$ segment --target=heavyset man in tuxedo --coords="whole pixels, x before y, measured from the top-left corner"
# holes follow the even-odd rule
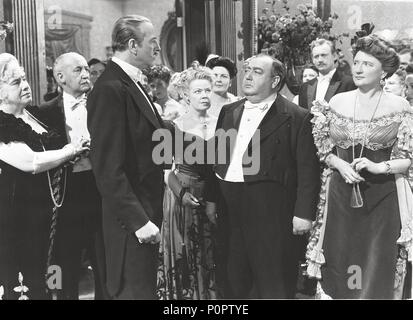
[[[141,83],[142,69],[152,66],[160,50],[153,26],[149,19],[135,15],[121,18],[116,22],[112,35],[112,45],[114,49],[114,57],[108,63],[105,71],[97,81],[88,99],[88,125],[91,136],[91,159],[97,183],[103,202],[103,228],[106,258],[107,288],[110,296],[115,299],[156,299],[156,276],[162,214],[163,184],[163,167],[155,164],[152,158],[152,152],[156,142],[151,141],[154,131],[163,127],[163,122]]]
[[[234,144],[227,146],[226,159],[225,163],[216,162],[214,166],[214,174],[210,176],[206,189],[207,213],[211,213],[213,205],[220,197],[226,210],[218,211],[218,215],[226,211],[228,215],[227,226],[225,232],[228,236],[228,256],[226,264],[229,288],[225,298],[277,298],[281,299],[294,297],[298,272],[298,260],[300,256],[300,237],[310,230],[315,214],[320,189],[319,166],[311,130],[310,113],[287,100],[278,93],[285,81],[285,69],[281,62],[266,55],[258,55],[248,60],[243,81],[243,90],[247,99],[225,106],[220,113],[217,125],[217,138],[220,139],[218,132],[229,132],[232,128],[238,132]],[[258,161],[258,166],[247,161],[249,154],[254,154],[254,150],[260,154],[252,157],[252,161]],[[248,173],[248,167],[260,167],[257,173]],[[258,134],[259,141],[254,143],[253,134]],[[225,150],[216,150],[217,155]],[[216,146],[223,145],[219,141]]]
[[[324,100],[329,102],[332,97],[338,93],[350,91],[356,89],[352,77],[338,72],[336,68],[336,62],[337,56],[335,46],[333,42],[325,39],[316,39],[311,45],[313,62],[319,73],[318,77],[303,84],[300,89],[299,96],[299,105],[302,107],[310,110],[312,106],[313,101],[318,100]]]

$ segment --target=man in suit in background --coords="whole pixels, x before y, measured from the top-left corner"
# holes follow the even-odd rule
[[[399,52],[398,53],[400,60],[400,68],[404,70],[409,66],[409,64],[413,63],[413,50],[408,48],[404,48],[406,49],[403,49]]]
[[[133,15],[120,18],[115,24],[112,35],[113,57],[108,63],[105,71],[97,81],[88,99],[88,125],[91,136],[91,159],[97,183],[103,202],[103,229],[106,254],[107,288],[110,296],[114,299],[140,300],[156,298],[156,284],[157,264],[160,236],[160,227],[162,220],[163,178],[163,167],[155,164],[152,158],[152,151],[156,144],[152,139],[154,131],[164,127],[163,122],[142,85],[142,69],[150,67],[161,52],[151,20],[141,16]]]
[[[247,100],[239,101],[224,107],[220,114],[217,125],[217,140],[222,139],[221,132],[237,132],[235,143],[226,144],[226,150],[221,150],[222,141],[218,141],[216,153],[218,160],[222,159],[222,152],[226,153],[225,163],[217,163],[214,167],[214,175],[210,175],[206,185],[207,214],[210,218],[213,204],[220,196],[217,189],[221,194],[228,216],[226,233],[229,237],[228,246],[227,272],[230,291],[225,298],[286,299],[294,297],[298,272],[298,259],[301,253],[300,238],[310,230],[315,216],[320,187],[319,164],[311,131],[310,113],[287,100],[278,93],[285,80],[285,69],[281,62],[267,55],[258,55],[250,59],[246,65],[243,87]],[[258,169],[255,173],[248,170],[253,167]],[[248,155],[252,155],[252,162],[248,163]],[[257,134],[257,141],[252,137]]]
[[[311,45],[313,63],[319,72],[319,76],[316,78],[302,85],[299,92],[299,105],[302,107],[310,110],[312,106],[313,101],[318,100],[324,100],[329,102],[332,97],[338,93],[350,91],[356,89],[352,77],[344,74],[337,71],[336,62],[338,59],[335,46],[333,42],[325,39],[316,39]]]
[[[95,281],[95,300],[106,299],[105,291],[103,287],[104,269],[104,258],[101,219],[102,212],[101,207],[101,199],[97,189],[89,157],[83,157],[70,168],[67,177],[66,193],[63,205],[59,210],[54,253],[54,263],[62,267],[62,290],[58,292],[58,299],[71,300],[79,300],[79,285],[81,270],[81,258],[83,249],[86,249],[93,268]],[[90,137],[87,127],[86,92],[90,91],[89,67],[84,57],[76,53],[66,53],[56,59],[53,70],[54,76],[62,92],[54,99],[40,106],[40,110],[32,110],[50,129],[56,130],[62,139],[62,145],[78,140],[90,141]]]

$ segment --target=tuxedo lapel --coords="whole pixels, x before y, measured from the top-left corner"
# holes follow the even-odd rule
[[[277,130],[286,123],[290,116],[286,110],[286,106],[283,100],[284,99],[279,93],[275,101],[261,123],[258,128],[260,131],[260,140],[262,140],[269,136],[272,133]]]
[[[336,93],[341,83],[339,75],[340,74],[336,71],[333,76],[331,80],[325,96],[324,100],[328,102],[331,100],[331,99]]]
[[[244,110],[244,106],[245,100],[237,102],[236,101],[236,105],[227,110],[223,111],[225,115],[222,119],[221,123],[218,124],[219,129],[223,129],[226,133],[229,130],[234,130],[234,129],[238,131],[239,129],[241,118]]]
[[[158,119],[155,114],[156,110],[154,106],[148,103],[147,98],[146,98],[144,93],[142,93],[134,82],[130,83],[126,83],[127,88],[133,99],[135,103],[134,103],[140,110],[144,115],[155,127],[156,129],[161,128],[161,125]]]
[[[318,82],[319,81],[315,80],[308,83],[307,90],[307,109],[310,110],[311,110],[313,101],[314,101],[316,97],[316,93]]]
[[[245,107],[245,100],[244,102],[235,108],[232,114],[232,120],[231,118],[232,125],[231,127],[237,130],[239,130],[240,123]]]
[[[226,110],[221,111],[225,112],[222,118],[222,123],[218,124],[216,135],[216,163],[214,171],[224,178],[226,174],[229,165],[232,158],[232,154],[234,149],[237,136],[239,129],[241,119],[244,109],[245,99],[236,103],[236,105]],[[223,151],[224,152],[222,143],[224,140],[225,146],[225,161],[223,162],[221,161]]]
[[[141,83],[139,81],[138,86],[139,86],[149,102],[150,102],[151,106],[152,109],[157,119],[161,126],[163,126],[163,121],[157,109],[152,101],[151,97],[149,95]]]
[[[42,121],[47,125],[49,130],[53,130],[57,131],[62,138],[64,143],[68,143],[69,139],[66,129],[66,119],[65,115],[64,106],[63,95],[61,94],[53,100],[45,104],[40,107],[40,112],[39,116]]]
[[[67,143],[69,140],[69,138],[67,134],[66,125],[66,118],[64,108],[64,103],[63,96],[59,96],[55,110],[56,114],[56,126],[60,133],[65,136]]]
[[[134,103],[137,107],[148,120],[157,128],[161,128],[161,124],[154,112],[157,112],[155,107],[147,95],[148,101],[145,96],[146,94],[142,87],[142,92],[131,78],[125,73],[121,67],[112,61],[109,61],[108,64],[107,69],[111,70],[115,75],[116,77],[120,78],[126,87],[132,98]]]

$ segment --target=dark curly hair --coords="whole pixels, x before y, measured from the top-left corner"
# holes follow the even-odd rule
[[[212,69],[215,67],[223,67],[227,69],[229,73],[231,79],[235,78],[237,74],[238,71],[236,65],[233,60],[227,57],[223,57],[219,56],[220,57],[213,58],[208,61],[206,65],[208,68]]]
[[[413,65],[412,63],[408,65],[405,70],[407,74],[413,74]]]
[[[353,49],[353,58],[360,51],[365,53],[371,55],[381,62],[383,71],[387,73],[386,78],[391,77],[398,69],[400,65],[400,60],[396,50],[392,47],[390,43],[376,35],[370,35],[358,39]]]
[[[314,64],[310,63],[306,64],[303,68],[303,72],[305,69],[311,69],[317,73],[317,75],[319,71],[318,70],[315,66]]]
[[[148,82],[151,83],[157,79],[163,80],[166,84],[169,84],[172,74],[171,70],[165,66],[161,65],[157,65],[151,67],[146,74],[148,78]]]

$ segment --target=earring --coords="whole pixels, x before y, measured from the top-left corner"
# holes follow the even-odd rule
[[[383,72],[382,75],[380,82],[380,84],[383,88],[385,84],[385,79],[387,75],[388,74]]]

